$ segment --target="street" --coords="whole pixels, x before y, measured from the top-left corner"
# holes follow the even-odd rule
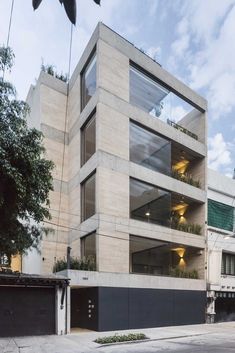
[[[77,332],[64,336],[41,336],[10,338],[0,338],[0,353],[95,353],[93,352],[102,353],[147,353],[170,352],[174,353],[178,352],[191,353],[203,352],[204,353],[226,353],[235,352],[235,322],[224,323],[208,325],[195,325],[185,326],[163,327],[139,330],[138,331],[146,334],[150,341],[135,343],[121,344],[106,346],[101,346],[93,342],[98,337],[112,335],[116,332],[101,332],[103,333],[88,331],[90,332]],[[122,331],[126,333],[131,331]]]

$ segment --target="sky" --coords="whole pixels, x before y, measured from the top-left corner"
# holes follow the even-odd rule
[[[92,0],[77,0],[77,24],[73,31],[72,63],[71,67],[73,71],[94,29],[100,20],[138,47],[144,50],[167,70],[208,100],[209,107],[208,114],[208,166],[213,169],[231,177],[235,166],[235,0],[101,0],[101,7],[97,6]],[[71,27],[63,9],[58,0],[43,0],[38,10],[33,12],[31,0],[15,0],[9,44],[15,52],[15,64],[11,72],[7,77],[16,87],[19,99],[25,99],[30,86],[38,77],[42,63],[54,65],[57,71],[66,73],[68,69],[70,31]],[[0,45],[6,44],[12,0],[0,0]]]

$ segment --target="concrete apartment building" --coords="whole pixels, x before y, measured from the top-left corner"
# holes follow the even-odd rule
[[[67,317],[72,327],[82,327],[100,331],[122,329],[198,323],[204,322],[206,298],[205,255],[207,200],[206,196],[207,176],[206,160],[207,148],[206,114],[207,102],[188,87],[163,69],[160,65],[103,24],[99,22],[70,80],[69,85],[41,71],[37,84],[29,90],[28,99],[31,109],[29,123],[42,131],[48,158],[54,161],[54,190],[50,195],[52,219],[48,225],[56,230],[43,239],[41,246],[41,254],[31,253],[23,262],[23,272],[50,273],[56,260],[66,257],[67,247],[71,247],[71,256],[92,258],[96,265],[96,271],[83,271],[71,270],[62,272],[71,279],[71,317]]]
[[[235,213],[235,180],[229,178],[209,169],[208,174],[208,299],[207,313],[208,315],[208,322],[229,321],[235,320],[235,241],[234,237]]]

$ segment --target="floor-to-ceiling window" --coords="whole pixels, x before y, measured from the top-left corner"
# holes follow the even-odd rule
[[[130,179],[130,217],[142,221],[154,223],[165,226],[170,226],[171,202],[171,193],[167,191],[141,181],[131,178]]]
[[[83,127],[81,131],[81,159],[82,165],[86,163],[95,152],[96,150],[96,122],[95,115],[93,115],[86,123]]]
[[[171,142],[155,133],[152,132],[133,122],[130,122],[130,160],[138,164],[153,170],[167,175],[171,175]]]
[[[94,54],[85,68],[81,75],[81,111],[84,108],[90,99],[94,94],[96,89],[96,54]]]
[[[90,217],[95,214],[95,174],[94,174],[87,179],[86,179],[84,183],[82,183],[81,188],[82,193],[81,191],[82,200],[81,204],[82,210],[81,215],[82,213],[82,221],[84,221]]]

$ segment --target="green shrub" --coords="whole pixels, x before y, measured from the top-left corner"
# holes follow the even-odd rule
[[[116,334],[113,336],[108,336],[99,338],[94,341],[95,342],[101,344],[107,344],[119,342],[123,342],[140,340],[144,340],[148,338],[145,334],[141,333],[129,333],[131,334],[123,335],[125,334],[121,335]]]
[[[186,232],[198,235],[202,235],[201,234],[202,227],[201,226],[197,224],[183,223],[179,223],[177,224],[173,224],[173,227],[171,227],[180,231]]]
[[[173,277],[186,278],[194,279],[198,279],[199,278],[198,273],[197,269],[196,271],[195,269],[190,271],[184,270],[178,267],[174,267],[176,268],[170,268],[169,275]]]
[[[77,258],[71,257],[70,262],[70,269],[77,270],[96,271],[96,262],[94,257],[93,256],[89,256],[87,257],[81,258]],[[67,269],[67,260],[63,259],[58,259],[54,265],[53,268],[53,272],[57,272],[62,271]]]
[[[184,174],[178,172],[177,170],[173,169],[172,170],[172,177],[176,179],[189,184],[200,189],[201,185],[199,180],[194,180],[191,174],[186,173]]]

